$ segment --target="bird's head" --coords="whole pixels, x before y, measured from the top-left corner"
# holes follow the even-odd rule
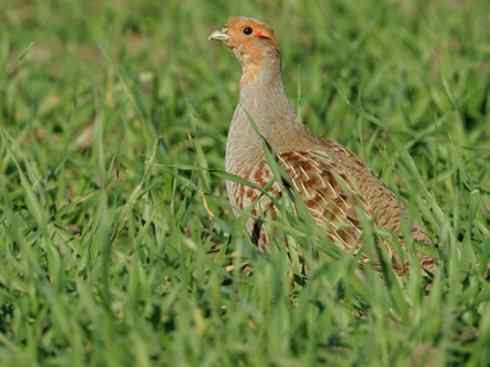
[[[215,31],[209,36],[209,40],[214,40],[221,41],[232,50],[244,68],[256,68],[264,65],[265,61],[268,65],[270,62],[279,63],[279,46],[272,29],[262,22],[248,17],[230,17],[224,27],[220,30]]]

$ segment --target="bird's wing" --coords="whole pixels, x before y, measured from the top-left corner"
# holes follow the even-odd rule
[[[271,198],[278,198],[284,195],[285,186],[287,186],[302,199],[316,222],[325,227],[330,238],[340,241],[346,248],[351,248],[357,244],[360,236],[360,222],[358,217],[357,210],[362,209],[369,215],[371,209],[355,189],[353,183],[347,174],[339,170],[334,161],[324,154],[313,151],[294,151],[277,154],[277,162],[284,170],[286,174],[284,185],[276,181],[266,160],[261,161],[245,174],[245,178],[252,183],[265,189],[267,195],[252,186],[236,185],[232,195],[238,208],[242,209],[253,205],[252,217],[262,217],[264,210],[276,215],[277,209]]]
[[[231,196],[238,210],[250,207],[252,215],[248,224],[248,229],[260,247],[266,246],[269,241],[266,232],[262,230],[263,219],[268,215],[275,217],[279,212],[273,199],[286,196],[285,190],[291,190],[301,198],[317,223],[324,227],[329,238],[348,250],[358,250],[360,245],[361,223],[359,216],[361,209],[379,227],[398,233],[403,208],[399,205],[394,194],[370,173],[360,161],[350,160],[348,164],[341,156],[322,150],[307,150],[286,152],[277,155],[277,162],[285,172],[285,182],[279,184],[266,160],[261,161],[242,176],[257,187],[236,184]],[[407,268],[407,264],[400,261],[387,242],[381,241],[391,255],[394,268],[402,274]],[[413,234],[414,239],[428,243],[431,242],[419,227],[414,227]],[[435,260],[423,255],[420,259],[422,266],[430,268]],[[347,151],[341,154],[354,154]],[[366,256],[362,261],[368,261]]]
[[[400,221],[404,210],[391,190],[384,186],[365,166],[356,155],[337,143],[330,141],[324,141],[325,149],[321,149],[285,152],[277,155],[277,161],[286,173],[292,188],[304,201],[311,214],[318,223],[327,226],[329,233],[346,244],[351,244],[359,238],[360,230],[360,223],[357,212],[360,208],[372,219],[377,226],[398,233],[400,228]],[[262,210],[270,210],[276,213],[277,209],[272,202],[271,197],[281,197],[284,186],[274,181],[274,175],[266,160],[262,160],[247,172],[242,173],[242,177],[258,186],[266,189],[268,195],[253,187],[236,184],[232,195],[238,209],[242,209],[253,205],[257,206],[251,211],[253,215],[258,216]],[[413,233],[414,239],[428,243],[431,241],[419,227],[414,227]]]

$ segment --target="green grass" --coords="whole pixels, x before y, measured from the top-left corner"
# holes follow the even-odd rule
[[[245,2],[154,0],[87,1],[3,0],[0,15],[0,366],[8,366],[364,366],[490,366],[490,283],[487,266],[490,262],[490,39],[488,28],[490,4],[487,0],[326,1],[258,0]],[[272,24],[281,43],[286,87],[301,116],[316,134],[331,137],[352,148],[407,203],[412,219],[423,223],[438,245],[440,266],[429,291],[414,264],[408,278],[399,280],[368,268],[358,270],[355,259],[327,247],[315,227],[306,220],[285,214],[278,223],[279,235],[267,254],[257,252],[243,229],[246,217],[234,218],[225,194],[223,167],[226,132],[238,94],[239,65],[225,48],[206,40],[209,33],[224,23],[228,15],[251,15]],[[366,251],[375,252],[373,236],[365,235]],[[309,272],[303,278],[298,255],[302,252]],[[279,245],[286,235],[293,245],[288,251]],[[249,277],[239,269],[247,262],[253,270]]]

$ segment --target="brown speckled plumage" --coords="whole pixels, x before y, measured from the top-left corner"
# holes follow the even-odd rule
[[[328,237],[346,249],[357,249],[360,244],[361,226],[357,210],[362,209],[378,227],[399,233],[403,209],[392,192],[379,181],[354,153],[332,140],[323,140],[313,136],[297,117],[290,105],[283,87],[280,64],[280,51],[272,30],[265,24],[251,18],[232,17],[221,31],[214,32],[209,38],[222,41],[232,50],[242,65],[242,76],[240,86],[240,99],[233,117],[228,137],[226,153],[226,170],[239,176],[253,184],[266,189],[268,196],[250,185],[243,185],[233,181],[227,181],[227,191],[235,214],[246,208],[251,208],[251,216],[248,226],[249,231],[256,237],[259,247],[267,246],[268,236],[256,225],[267,212],[273,219],[278,211],[270,198],[280,198],[284,194],[282,185],[273,180],[273,174],[265,157],[263,139],[265,139],[288,178],[292,189],[303,201],[317,223],[325,228]],[[431,243],[420,227],[415,226],[412,232],[416,240]],[[401,273],[406,268],[405,264],[397,264],[393,257],[394,269]],[[421,262],[425,267],[432,263],[431,259],[423,257]]]

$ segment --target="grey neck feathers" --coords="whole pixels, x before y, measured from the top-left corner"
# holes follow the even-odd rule
[[[236,108],[229,131],[226,152],[226,167],[228,171],[236,174],[241,170],[253,165],[264,156],[263,144],[254,127],[252,121],[254,122],[260,134],[264,137],[275,152],[286,151],[296,136],[301,133],[304,128],[302,123],[298,121],[297,117],[290,105],[284,89],[281,74],[279,57],[263,58],[261,67],[251,66],[256,68],[254,78],[250,78],[249,71],[245,65],[243,69],[239,103]]]

